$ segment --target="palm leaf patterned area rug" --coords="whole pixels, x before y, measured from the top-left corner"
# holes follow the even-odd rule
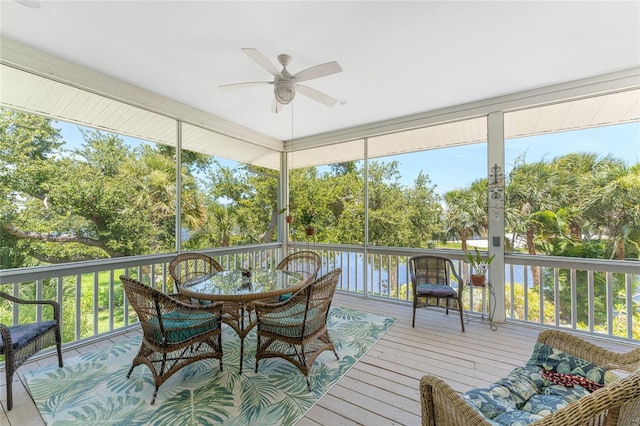
[[[230,327],[223,326],[224,369],[220,372],[217,360],[206,360],[191,364],[175,374],[160,387],[155,404],[150,404],[154,388],[151,372],[145,364],[137,366],[128,380],[126,376],[140,344],[141,337],[135,337],[98,350],[65,360],[65,367],[59,368],[55,364],[24,374],[29,388],[40,414],[48,425],[80,424],[85,425],[206,425],[213,424],[236,425],[291,425],[300,419],[395,323],[396,319],[339,307],[332,307],[328,321],[329,331],[340,357],[339,362],[331,351],[326,351],[318,357],[310,373],[312,392],[308,392],[304,376],[290,363],[278,358],[261,360],[259,372],[254,374],[255,329],[246,337],[243,374],[238,373],[239,355],[239,339]]]

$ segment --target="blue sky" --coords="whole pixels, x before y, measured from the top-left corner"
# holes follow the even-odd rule
[[[640,123],[629,123],[623,125],[600,127],[575,131],[554,133],[540,136],[512,139],[505,141],[505,165],[507,175],[513,166],[515,158],[526,152],[526,162],[534,162],[543,159],[549,160],[573,152],[593,152],[602,156],[611,154],[631,165],[640,162]],[[482,143],[447,149],[440,149],[385,158],[385,161],[397,160],[400,164],[399,168],[403,174],[402,184],[411,186],[421,169],[430,176],[432,183],[437,185],[436,192],[442,194],[453,189],[467,187],[472,181],[486,176],[486,144]]]
[[[505,154],[506,174],[512,168],[515,158],[526,152],[527,162],[533,162],[543,159],[551,160],[552,158],[573,152],[593,152],[602,156],[611,154],[631,165],[640,162],[640,123],[630,123],[622,125],[599,127],[574,131],[554,133],[540,136],[512,139],[505,141]],[[431,150],[418,153],[405,154],[376,160],[392,161],[397,159],[402,176],[401,183],[412,187],[415,179],[421,170],[429,176],[438,193],[442,194],[453,189],[466,187],[475,180],[485,176],[486,172],[486,143],[451,148]],[[77,125],[62,122],[58,122],[55,127],[61,128],[63,137],[69,148],[80,145],[83,141]],[[222,161],[223,164],[234,164],[234,161]],[[134,144],[133,139],[124,137]]]

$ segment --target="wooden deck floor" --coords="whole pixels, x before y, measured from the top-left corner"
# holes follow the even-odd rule
[[[459,392],[491,383],[528,359],[537,335],[541,329],[514,324],[499,324],[496,332],[491,331],[487,323],[472,320],[466,327],[466,333],[461,332],[458,318],[455,311],[447,317],[440,309],[418,309],[415,328],[411,328],[411,307],[339,293],[335,295],[334,304],[397,318],[398,322],[387,333],[307,414],[297,425],[420,425],[419,379],[426,374],[438,375]],[[44,424],[24,384],[23,373],[57,361],[54,355],[24,364],[14,379],[14,409],[6,412],[6,389],[4,378],[0,380],[0,398],[2,402],[0,425],[28,426]],[[121,335],[65,351],[64,357],[69,358],[133,335],[139,331],[130,331]],[[625,351],[633,347],[616,341],[589,339],[611,349]]]

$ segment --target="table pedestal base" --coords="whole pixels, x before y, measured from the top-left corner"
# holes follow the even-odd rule
[[[244,340],[251,330],[256,325],[256,321],[251,318],[251,312],[247,311],[245,304],[240,302],[234,303],[225,303],[223,307],[224,312],[222,321],[233,329],[240,339],[240,355],[239,372],[241,375],[243,368],[244,344]]]

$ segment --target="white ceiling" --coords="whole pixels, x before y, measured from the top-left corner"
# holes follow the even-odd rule
[[[640,66],[640,1],[467,2],[451,1],[304,2],[134,1],[39,1],[40,8],[29,8],[13,0],[0,1],[0,35],[22,43],[281,140],[292,138],[291,105],[278,114],[271,113],[272,86],[247,87],[223,91],[217,86],[237,82],[270,80],[272,76],[241,52],[242,47],[255,47],[275,62],[277,54],[288,53],[294,58],[288,69],[293,73],[327,61],[338,60],[344,72],[304,83],[345,102],[330,108],[298,94],[293,104],[294,138],[342,129]]]

